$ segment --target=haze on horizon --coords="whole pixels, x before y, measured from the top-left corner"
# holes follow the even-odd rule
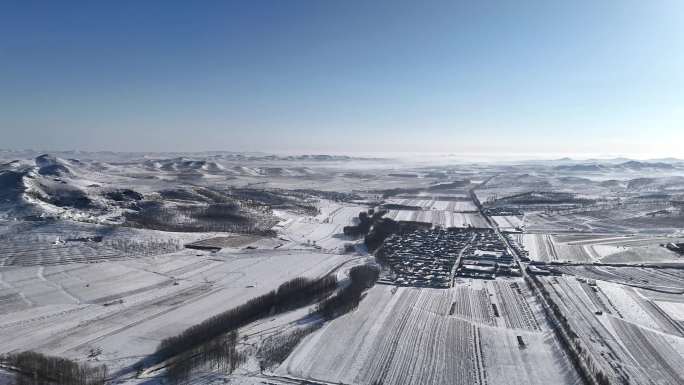
[[[182,2],[5,2],[0,7],[0,148],[28,148],[133,151],[197,151],[208,150],[347,153],[394,152],[499,155],[531,154],[622,155],[638,157],[684,157],[684,4],[680,1],[580,1],[571,2],[551,1],[496,1],[485,4],[461,1],[391,1],[359,2],[278,1]]]

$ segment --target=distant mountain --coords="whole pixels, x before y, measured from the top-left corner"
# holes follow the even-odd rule
[[[627,160],[619,163],[605,163],[593,162],[566,164],[555,166],[553,169],[557,171],[574,172],[598,172],[621,171],[646,171],[650,170],[655,171],[664,171],[677,169],[674,164],[666,162],[651,162],[631,160]]]
[[[659,158],[647,160],[650,162],[657,162],[676,163],[680,163],[684,162],[684,160],[672,157],[668,157],[664,158]]]
[[[633,170],[637,171],[646,169],[663,170],[671,170],[675,168],[672,164],[663,162],[643,162],[631,160],[632,161],[627,161],[619,164],[614,167],[616,168],[620,168],[628,170]]]
[[[149,170],[156,170],[170,172],[193,172],[204,171],[208,173],[216,173],[224,171],[224,167],[214,161],[198,160],[192,160],[180,157],[179,158],[152,160],[147,160],[142,163],[145,168]]]
[[[587,164],[579,164],[561,165],[554,167],[554,170],[562,171],[575,172],[597,172],[606,170],[606,166],[594,163],[589,163]]]

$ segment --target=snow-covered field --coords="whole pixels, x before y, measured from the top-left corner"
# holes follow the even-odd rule
[[[160,340],[173,335],[215,314],[222,312],[275,288],[284,281],[300,276],[316,277],[327,273],[354,257],[306,250],[251,250],[242,252],[222,252],[211,254],[184,251],[168,255],[92,264],[69,264],[65,265],[0,268],[0,286],[4,300],[0,305],[0,351],[7,352],[29,348],[47,353],[77,358],[85,357],[91,349],[103,349],[98,359],[114,368],[153,352]]]
[[[627,377],[632,384],[679,384],[684,376],[684,356],[681,349],[682,341],[681,326],[659,312],[660,308],[647,298],[640,295],[636,290],[598,281],[598,290],[594,290],[587,282],[570,277],[543,278],[553,299],[567,316],[569,323],[587,349],[594,365],[600,368],[612,381],[622,381]]]
[[[525,233],[522,238],[524,247],[529,253],[531,260],[544,261],[596,262],[615,263],[644,262],[675,262],[682,261],[682,256],[669,250],[661,245],[671,242],[682,242],[681,238],[635,236],[612,235]]]
[[[507,231],[515,230],[523,225],[524,221],[520,216],[492,216],[491,218],[497,225],[497,226],[503,230]]]
[[[277,370],[277,374],[330,383],[382,384],[472,384],[495,383],[522,384],[573,383],[577,381],[573,370],[562,362],[562,354],[546,325],[539,326],[528,302],[534,298],[519,295],[519,303],[511,302],[512,293],[502,294],[502,290],[510,289],[510,284],[523,281],[505,281],[488,284],[478,281],[467,280],[454,289],[433,289],[399,288],[381,285],[372,289],[357,310],[331,322],[302,342],[293,353]],[[482,299],[487,302],[478,310],[472,309],[472,314],[465,314],[469,305],[455,305],[469,300],[469,296],[480,290],[488,292],[498,301],[508,301],[508,307],[499,306],[503,319],[492,315],[488,294]],[[517,313],[526,307],[532,323],[506,326],[506,319],[517,319]],[[521,349],[518,345],[517,336],[521,336],[527,346]],[[483,311],[490,321],[483,321]],[[531,370],[535,366],[545,370]]]
[[[439,200],[432,198],[426,197],[426,199],[413,198],[411,199],[401,199],[397,198],[393,199],[388,199],[385,203],[418,207],[425,210],[449,211],[452,212],[474,212],[478,210],[474,203],[467,198],[461,198],[464,200]]]
[[[343,228],[357,223],[359,213],[368,210],[369,207],[350,204],[342,204],[322,200],[319,204],[320,213],[315,216],[304,216],[282,211],[275,212],[281,220],[274,228],[279,233],[280,237],[293,243],[283,247],[298,247],[315,245],[321,247],[323,251],[341,252],[345,244],[355,241],[343,234]]]
[[[426,223],[442,227],[489,228],[492,220],[503,231],[524,230],[514,236],[534,261],[575,261],[555,267],[565,275],[540,278],[586,350],[581,354],[616,383],[684,384],[684,273],[681,256],[660,245],[684,242],[684,215],[676,204],[684,190],[684,163],[663,172],[628,162],[616,171],[613,166],[589,167],[591,175],[576,175],[565,163],[475,164],[437,166],[397,160],[324,155],[282,156],[259,154],[68,154],[0,153],[0,214],[0,353],[32,350],[74,359],[108,364],[111,373],[126,373],[112,382],[130,384],[164,384],[164,370],[147,370],[139,379],[129,365],[149,357],[161,340],[267,292],[293,277],[317,277],[333,272],[345,286],[351,265],[373,261],[360,238],[345,237],[343,227],[357,224],[359,213],[384,204],[390,209],[385,218]],[[308,381],[330,384],[580,384],[580,379],[554,333],[537,296],[522,278],[470,279],[456,277],[449,289],[410,288],[379,284],[368,291],[357,309],[326,322],[312,313],[316,304],[260,319],[240,329],[239,347],[249,356],[232,376],[203,367],[188,383],[284,384]],[[266,338],[320,322],[323,327],[304,338],[284,361],[261,372],[256,353]],[[487,210],[515,215],[484,217],[470,198],[473,191]],[[186,244],[219,245],[224,249],[216,252],[183,249]],[[0,368],[0,384],[9,381],[9,375]],[[609,266],[593,262],[635,264]]]
[[[432,210],[390,210],[385,217],[399,221],[412,221],[430,223],[437,226],[465,228],[467,227],[488,228],[489,226],[485,219],[478,213],[466,213]]]

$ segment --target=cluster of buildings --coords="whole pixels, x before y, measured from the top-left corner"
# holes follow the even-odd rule
[[[456,271],[458,276],[485,279],[493,279],[497,276],[521,276],[520,270],[513,257],[508,251],[507,246],[493,230],[485,229],[478,231],[474,231],[469,247],[464,251]]]
[[[468,246],[473,236],[473,231],[465,229],[419,229],[406,234],[396,234],[386,239],[378,254],[381,259],[388,263],[392,273],[385,279],[396,285],[445,288],[451,285],[453,267],[456,263],[462,250]]]
[[[447,288],[451,286],[454,276],[458,276],[483,279],[493,279],[498,276],[521,276],[521,270],[508,251],[506,243],[491,229],[463,229],[453,228],[445,229],[436,228],[432,229],[420,229],[404,234],[395,234],[387,239],[376,255],[390,267],[390,274],[382,280],[388,283],[404,286]]]

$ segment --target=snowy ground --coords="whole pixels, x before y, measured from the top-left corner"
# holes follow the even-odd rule
[[[356,243],[355,239],[343,235],[343,228],[357,223],[359,212],[368,210],[367,206],[344,204],[323,200],[318,205],[320,213],[312,217],[299,215],[280,210],[275,213],[281,220],[274,228],[283,240],[288,241],[283,247],[292,247],[296,248],[318,246],[324,251],[333,252],[342,252],[345,244]]]
[[[597,262],[612,263],[667,262],[679,262],[684,260],[680,255],[661,246],[670,242],[682,242],[683,238],[673,237],[643,236],[626,236],[618,234],[559,234],[537,233],[525,233],[522,237],[524,247],[529,253],[531,260],[543,261]]]
[[[326,273],[353,257],[305,250],[254,250],[234,253],[221,252],[209,255],[187,251],[168,255],[94,264],[74,264],[44,267],[1,268],[3,297],[11,299],[0,304],[0,349],[4,352],[28,349],[75,358],[85,358],[91,349],[102,348],[102,353],[97,359],[115,368],[152,353],[161,339],[171,336],[213,315],[243,303],[247,300],[273,289],[286,280],[300,276],[316,277]]]
[[[385,217],[399,221],[411,221],[429,223],[446,228],[451,227],[464,228],[468,227],[485,228],[490,227],[482,216],[478,213],[467,213],[436,210],[389,210]]]
[[[384,384],[445,384],[450,383],[469,384],[496,383],[522,384],[576,383],[577,379],[572,369],[564,363],[560,349],[544,324],[538,324],[528,302],[534,298],[519,296],[519,303],[528,308],[531,324],[507,327],[503,318],[492,316],[489,295],[485,294],[483,307],[475,311],[479,305],[472,301],[472,314],[466,315],[453,309],[480,289],[490,294],[498,301],[512,301],[496,288],[496,284],[468,280],[453,290],[404,288],[380,285],[372,289],[357,310],[332,322],[306,339],[275,373],[317,381],[336,383],[372,384],[378,381]],[[509,308],[499,306],[501,317],[516,320],[521,315],[508,313],[523,310],[509,302]],[[517,341],[518,334],[523,337],[527,347],[520,348]],[[503,282],[504,288],[516,281]],[[530,370],[541,366],[545,370]]]
[[[598,286],[596,291],[585,281],[569,277],[543,278],[553,298],[567,316],[569,323],[589,351],[593,364],[599,367],[613,381],[621,381],[627,377],[632,384],[680,384],[684,374],[684,356],[681,349],[683,339],[681,325],[664,313],[660,311],[660,307],[637,290],[619,285],[597,281]]]
[[[626,374],[632,383],[684,384],[684,284],[680,269],[593,266],[592,262],[682,262],[681,257],[659,245],[668,242],[682,242],[684,218],[669,201],[684,193],[681,165],[665,174],[652,170],[560,175],[554,163],[432,165],[384,159],[357,159],[333,156],[269,156],[262,154],[62,154],[55,157],[0,152],[8,162],[20,154],[23,160],[0,165],[0,271],[0,353],[30,349],[83,361],[105,362],[113,373],[153,353],[159,341],[299,276],[316,277],[333,271],[341,279],[352,265],[370,260],[360,240],[343,236],[343,227],[355,224],[359,213],[381,201],[420,209],[390,211],[386,217],[450,227],[490,227],[470,198],[468,189],[483,181],[475,192],[485,207],[501,207],[512,195],[543,191],[569,193],[591,200],[591,204],[512,205],[524,215],[491,217],[503,231],[524,227],[521,242],[534,260],[583,262],[585,266],[563,266],[566,276],[542,278],[571,324],[601,368],[615,380]],[[265,338],[309,323],[310,307],[263,319],[240,329],[240,348],[252,355],[232,376],[207,370],[192,376],[191,384],[290,384],[312,379],[320,383],[375,384],[576,384],[580,381],[552,332],[536,298],[521,279],[474,280],[457,278],[454,288],[439,290],[378,285],[369,291],[358,309],[330,322],[303,340],[283,364],[260,374],[253,352]],[[126,211],[139,203],[115,204],[106,193],[128,187],[145,196],[146,204],[168,200],[159,192],[178,189],[195,195],[193,199],[169,198],[176,204],[204,204],[201,188],[226,194],[241,188],[254,194],[239,203],[248,209],[252,198],[274,202],[259,206],[276,232],[213,253],[183,249],[183,244],[234,233],[176,233],[121,227]],[[131,371],[115,381],[127,384],[163,384],[163,369],[136,379]],[[78,209],[57,199],[70,192],[82,192],[94,208]],[[467,179],[474,182],[466,187],[451,188],[448,183]],[[102,235],[102,242],[67,240]],[[9,375],[0,369],[0,385],[9,382]],[[293,198],[293,205],[276,206]]]

